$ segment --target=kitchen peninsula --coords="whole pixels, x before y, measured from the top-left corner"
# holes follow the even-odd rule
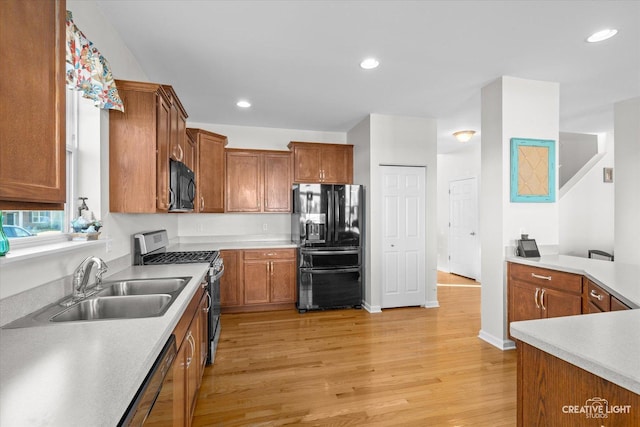
[[[543,424],[564,425],[599,425],[635,426],[640,422],[640,365],[637,358],[640,353],[640,310],[633,310],[640,307],[640,267],[632,265],[560,255],[534,258],[507,257],[507,262],[561,272],[582,275],[584,281],[594,283],[607,293],[624,303],[630,310],[587,314],[511,322],[510,333],[518,342],[518,426]],[[586,289],[583,297],[588,298]]]

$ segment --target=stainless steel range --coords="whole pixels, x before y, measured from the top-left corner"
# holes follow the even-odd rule
[[[167,251],[169,241],[166,230],[138,233],[133,236],[134,247],[133,252],[134,256],[133,265],[183,264],[200,263],[208,263],[210,267],[206,277],[208,295],[210,299],[209,316],[209,337],[210,347],[207,362],[209,364],[213,363],[221,329],[220,320],[221,307],[220,302],[220,279],[224,272],[224,265],[218,251]]]

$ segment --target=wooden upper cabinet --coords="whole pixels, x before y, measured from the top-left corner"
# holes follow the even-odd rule
[[[116,80],[119,93],[125,107],[125,112],[110,110],[109,115],[109,191],[111,212],[144,213],[167,212],[169,207],[169,150],[171,127],[171,103],[161,84]]]
[[[202,213],[219,213],[224,212],[225,202],[225,181],[226,177],[225,152],[225,147],[228,142],[226,136],[200,129],[187,128],[187,133],[190,139],[195,142],[196,162],[195,172],[196,180],[196,211]]]
[[[227,171],[226,184],[226,212],[291,212],[291,156],[290,152],[258,150],[227,149],[226,154]]]
[[[65,76],[65,27],[66,6],[64,0],[40,2],[19,0],[3,0],[0,19],[0,128],[0,209],[63,209],[66,197]],[[28,58],[38,58],[31,62]]]
[[[262,159],[260,154],[254,151],[227,149],[226,154],[226,166],[227,170],[226,183],[226,212],[261,212],[262,206]]]
[[[291,194],[292,188],[291,159],[291,153],[285,152],[268,152],[263,154],[264,174],[264,196],[263,212],[291,212]]]
[[[344,144],[329,144],[291,141],[288,145],[288,148],[293,151],[293,182],[306,183],[349,184],[353,183],[353,146]]]
[[[188,116],[184,108],[172,86],[168,85],[162,85],[167,94],[170,104],[170,111],[171,117],[170,121],[171,125],[170,132],[169,157],[175,160],[183,162],[188,165],[187,153],[185,151],[187,150],[186,121]]]

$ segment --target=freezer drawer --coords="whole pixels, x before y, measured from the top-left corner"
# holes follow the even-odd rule
[[[299,272],[298,281],[298,301],[297,305],[299,312],[304,312],[308,310],[353,307],[360,308],[362,303],[362,280],[361,267],[356,267],[352,268],[332,269],[321,269],[301,268]]]

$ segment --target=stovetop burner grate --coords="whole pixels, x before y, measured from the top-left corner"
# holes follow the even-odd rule
[[[212,263],[218,256],[218,251],[188,251],[186,252],[166,252],[144,256],[143,262],[145,265],[164,264],[177,264],[200,263]]]

